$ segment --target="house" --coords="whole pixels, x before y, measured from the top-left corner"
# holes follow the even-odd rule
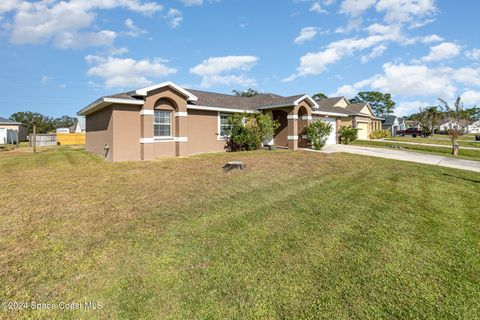
[[[368,103],[360,103],[352,104],[344,97],[332,97],[334,98],[329,98],[317,100],[320,111],[325,110],[334,113],[340,120],[339,126],[351,126],[358,129],[358,139],[369,139],[370,134],[375,131],[381,130],[382,118],[379,118],[374,115],[373,111]]]
[[[27,141],[28,134],[28,130],[26,126],[24,124],[2,117],[0,117],[0,144],[4,144],[4,138],[7,139],[7,136],[14,137],[18,136],[19,141]],[[9,130],[12,130],[10,131],[10,136],[9,134]],[[14,142],[9,142],[12,143]]]
[[[398,135],[397,134],[397,132],[401,130],[405,130],[406,126],[403,118],[402,117],[398,117],[394,115],[386,115],[381,117],[383,118],[382,125],[382,129],[384,130],[388,130],[392,136]]]
[[[469,125],[468,124],[467,131],[469,133],[473,133],[477,134],[480,133],[480,121],[475,121],[477,122],[474,122]]]
[[[467,128],[459,124],[454,121],[448,121],[443,123],[439,126],[439,130],[441,131],[456,130],[465,131]]]
[[[72,133],[85,133],[85,117],[77,117],[74,124],[69,128],[69,132]]]
[[[421,128],[421,126],[419,121],[411,120],[406,120],[404,121],[405,125],[405,129],[412,128],[422,129]]]
[[[328,143],[334,143],[338,140],[337,131],[343,118],[348,118],[346,111],[341,113],[321,108],[318,103],[309,96],[304,94],[286,97],[269,93],[247,98],[217,93],[186,89],[171,82],[165,82],[160,84],[124,93],[101,97],[78,112],[79,116],[84,116],[86,120],[86,147],[89,151],[102,156],[111,161],[147,160],[165,156],[184,156],[202,153],[225,151],[228,128],[228,117],[235,113],[265,113],[270,115],[272,119],[278,120],[280,124],[273,138],[273,142],[277,147],[295,150],[306,143],[303,130],[314,118],[334,124],[334,129]]]

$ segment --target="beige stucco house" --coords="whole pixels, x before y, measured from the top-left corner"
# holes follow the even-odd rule
[[[347,115],[322,109],[310,96],[303,94],[286,97],[273,94],[263,94],[249,98],[183,88],[171,82],[164,83],[126,93],[102,97],[81,110],[78,114],[86,117],[86,149],[111,161],[146,160],[167,156],[184,156],[202,153],[226,151],[226,138],[225,133],[228,128],[228,117],[234,113],[254,113],[261,112],[270,114],[272,118],[279,121],[280,125],[274,136],[273,142],[277,147],[295,150],[306,143],[302,131],[314,118],[332,123],[334,129],[328,143],[337,143],[337,130],[340,126],[342,117],[347,119]]]
[[[306,139],[302,132],[312,121],[319,120],[332,124],[333,130],[326,144],[336,144],[338,140],[338,131],[341,126],[350,125],[359,129],[359,139],[367,139],[372,131],[381,130],[381,118],[375,118],[369,104],[351,104],[344,97],[323,99],[316,101],[306,94],[285,97],[269,93],[247,98],[230,95],[182,88],[171,82],[165,82],[157,85],[128,92],[102,97],[78,112],[79,116],[86,116],[86,149],[111,161],[146,160],[168,156],[184,156],[203,153],[225,151],[228,127],[228,117],[235,113],[266,113],[281,124],[276,131],[272,143],[278,147],[294,150],[308,145]]]
[[[327,98],[316,101],[320,109],[329,111],[337,114],[342,115],[340,126],[351,126],[358,129],[358,139],[369,139],[370,134],[375,131],[382,130],[382,118],[379,118],[374,115],[373,111],[368,103],[360,103],[352,104],[344,97],[335,97],[331,98]]]

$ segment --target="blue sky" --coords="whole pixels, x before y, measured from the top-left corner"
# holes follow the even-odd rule
[[[41,1],[1,0],[0,5],[0,116],[9,116],[12,112],[28,110],[41,112],[50,116],[73,115],[84,106],[103,95],[139,88],[168,80],[189,88],[228,93],[249,87],[284,95],[323,92],[329,95],[345,95],[350,98],[358,91],[372,90],[392,93],[398,105],[397,114],[406,115],[427,104],[436,104],[438,96],[450,101],[461,95],[468,106],[480,103],[480,38],[474,25],[480,5],[477,1],[419,0],[198,0],[159,1],[139,0],[47,0]]]

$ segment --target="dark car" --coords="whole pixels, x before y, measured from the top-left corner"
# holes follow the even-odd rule
[[[423,134],[421,130],[417,128],[409,128],[405,130],[399,130],[397,133],[398,135],[403,136],[408,135],[412,135],[413,137],[420,136]]]

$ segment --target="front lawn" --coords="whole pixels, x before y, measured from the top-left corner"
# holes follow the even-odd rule
[[[279,151],[208,155],[146,162],[108,163],[80,149],[59,146],[34,155],[28,153],[2,154],[0,158],[0,255],[0,301],[31,301],[47,303],[95,301],[102,303],[102,309],[69,311],[51,310],[0,311],[0,318],[171,319],[478,319],[480,315],[480,217],[479,212],[480,174],[446,168],[353,155]],[[245,161],[248,170],[224,173],[220,167],[232,159]]]
[[[477,150],[468,149],[464,149],[460,146],[459,153],[459,157],[454,157],[451,153],[451,148],[428,146],[422,145],[404,144],[386,141],[384,140],[357,140],[350,144],[355,145],[382,148],[400,148],[404,150],[411,151],[426,153],[443,156],[469,160],[475,160],[480,161],[480,148]]]

